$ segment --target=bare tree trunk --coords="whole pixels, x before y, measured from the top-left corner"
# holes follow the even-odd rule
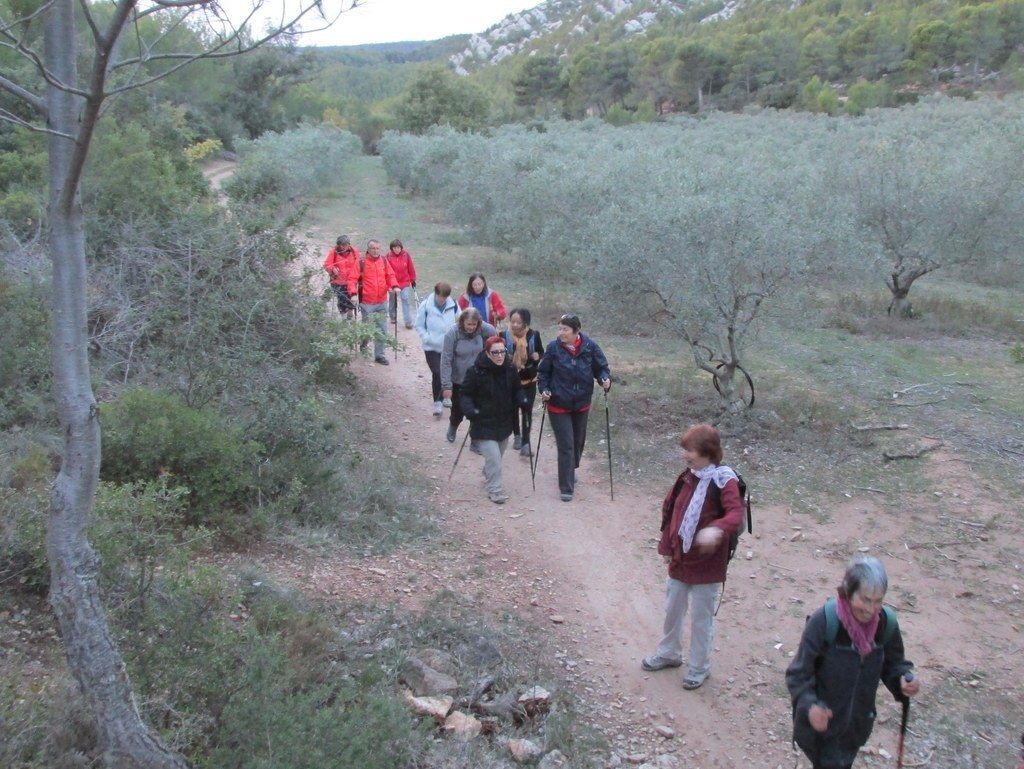
[[[64,436],[63,463],[52,490],[47,550],[51,573],[50,601],[57,617],[69,666],[94,714],[105,765],[115,769],[185,769],[185,759],[167,750],[152,736],[138,713],[125,667],[109,633],[97,582],[98,558],[87,540],[87,525],[99,476],[101,443],[97,409],[91,385],[86,327],[87,277],[84,225],[79,190],[81,169],[92,128],[88,121],[98,116],[83,99],[51,84],[47,92],[49,134],[49,224],[51,257],[53,265],[53,360],[57,409]],[[60,83],[77,84],[73,0],[56,0],[48,11],[45,29],[46,59],[50,72]]]

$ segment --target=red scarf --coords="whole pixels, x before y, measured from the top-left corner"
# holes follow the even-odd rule
[[[853,615],[848,600],[840,595],[836,601],[837,616],[849,635],[854,647],[862,657],[866,657],[873,650],[873,643],[879,624],[881,613],[880,611],[866,624],[859,622]]]

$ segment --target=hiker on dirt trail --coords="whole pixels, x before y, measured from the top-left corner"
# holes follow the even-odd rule
[[[459,315],[455,324],[444,334],[441,357],[442,398],[451,402],[451,407],[446,437],[449,443],[454,443],[457,429],[463,419],[460,400],[460,389],[467,371],[483,350],[485,340],[497,333],[491,324],[483,322],[479,312],[474,308],[469,308]]]
[[[469,277],[466,292],[457,299],[459,307],[464,310],[470,307],[475,308],[486,321],[497,328],[502,320],[506,319],[506,310],[499,295],[494,291],[488,288],[485,276],[479,272],[474,272]]]
[[[348,235],[340,235],[336,241],[336,246],[329,251],[323,264],[324,269],[329,273],[331,287],[336,296],[339,313],[346,319],[354,319],[356,307],[353,297],[357,296],[360,271],[360,264],[361,254],[352,246]]]
[[[509,328],[503,334],[510,359],[519,374],[526,402],[520,409],[514,427],[513,449],[520,451],[520,456],[531,457],[530,435],[533,408],[537,392],[537,370],[545,347],[538,332],[530,328],[531,314],[527,308],[515,308],[509,314]]]
[[[837,591],[838,595],[813,613],[807,620],[796,655],[786,671],[786,683],[791,696],[793,711],[793,739],[810,759],[814,769],[849,769],[870,735],[874,724],[876,692],[881,681],[897,700],[905,703],[920,690],[920,682],[912,674],[913,665],[904,658],[904,647],[895,613],[882,607],[888,584],[885,568],[878,559],[870,556],[858,556],[851,561]]]
[[[509,359],[505,338],[494,334],[485,340],[484,349],[466,373],[460,392],[460,408],[471,422],[470,435],[478,452],[484,457],[483,471],[489,500],[496,504],[504,504],[508,498],[503,488],[501,462],[509,437],[517,420],[519,408],[525,404],[525,397],[520,382],[520,376]]]
[[[576,314],[564,314],[558,322],[558,338],[549,343],[538,365],[538,384],[556,440],[560,499],[564,502],[571,501],[575,490],[576,474],[585,445],[588,417],[596,378],[606,393],[611,385],[609,366],[603,351],[591,338],[581,333],[581,321]]]
[[[389,295],[398,291],[398,285],[393,271],[388,263],[381,255],[381,243],[376,240],[369,240],[366,249],[366,256],[361,265],[361,283],[360,304],[364,321],[375,321],[383,335],[387,335],[387,308]],[[384,342],[381,337],[374,342],[374,359],[379,365],[390,365],[384,353]]]
[[[688,429],[680,439],[686,469],[680,474],[664,499],[661,514],[661,537],[657,550],[668,567],[663,631],[664,635],[653,655],[644,658],[640,666],[647,672],[682,666],[682,634],[687,611],[692,617],[687,672],[682,683],[684,689],[699,689],[710,675],[715,609],[720,591],[726,578],[730,534],[742,527],[743,507],[737,474],[730,467],[721,464],[723,456],[720,435],[712,425],[698,424]]]
[[[398,298],[401,299],[403,318],[406,329],[413,329],[413,317],[409,299],[411,291],[416,288],[416,273],[413,259],[400,240],[396,238],[390,242],[390,249],[386,259],[394,272],[399,290],[398,295],[392,294],[389,299],[389,316],[392,323],[396,322]]]
[[[451,297],[452,288],[449,283],[442,281],[436,284],[432,295],[424,299],[418,307],[415,324],[415,328],[421,339],[422,348],[432,377],[431,388],[433,403],[433,416],[440,418],[443,412],[441,372],[441,358],[445,335],[456,321],[459,311],[456,303]]]

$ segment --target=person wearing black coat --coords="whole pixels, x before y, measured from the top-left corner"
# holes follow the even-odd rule
[[[548,345],[538,367],[538,386],[547,410],[556,441],[558,458],[558,477],[561,501],[568,502],[572,500],[575,487],[575,471],[579,466],[585,443],[589,411],[594,389],[594,381],[598,380],[606,393],[611,387],[611,376],[607,360],[601,348],[589,337],[581,333],[581,321],[576,314],[564,314],[558,322],[558,338]]]
[[[849,769],[871,734],[876,716],[875,705],[879,682],[899,701],[918,694],[921,682],[913,674],[913,664],[905,659],[903,641],[895,614],[883,610],[883,601],[888,585],[885,569],[879,560],[871,556],[857,556],[850,562],[835,599],[813,613],[807,621],[796,655],[786,671],[786,683],[790,693],[793,711],[793,740],[811,760],[813,769]],[[834,625],[830,638],[828,613],[832,613]]]
[[[470,434],[478,451],[484,458],[483,472],[489,500],[497,504],[504,504],[509,497],[504,492],[501,469],[502,457],[517,418],[519,408],[526,403],[518,373],[508,357],[508,350],[503,336],[493,335],[485,341],[483,351],[467,371],[460,390],[460,407],[471,423]]]
[[[544,345],[538,332],[530,328],[531,314],[527,308],[517,307],[510,311],[508,320],[509,328],[503,332],[509,357],[519,374],[527,404],[520,410],[521,427],[520,420],[516,420],[513,432],[514,437],[513,449],[519,450],[522,457],[530,457],[532,452],[530,444],[533,408],[537,392],[537,371],[544,352]]]

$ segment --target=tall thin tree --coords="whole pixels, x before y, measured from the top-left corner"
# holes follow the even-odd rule
[[[91,708],[105,765],[128,769],[175,769],[186,766],[184,758],[163,746],[149,730],[138,712],[125,666],[109,632],[97,582],[98,559],[86,536],[98,479],[101,454],[101,435],[88,358],[86,237],[80,191],[83,171],[107,99],[130,89],[141,88],[197,60],[243,54],[311,19],[318,28],[331,24],[354,1],[337,0],[329,10],[326,0],[294,0],[277,7],[278,20],[259,36],[251,36],[247,26],[261,12],[264,0],[252,0],[244,17],[233,23],[215,0],[113,0],[91,3],[86,0],[47,0],[41,3],[7,2],[0,4],[0,47],[26,64],[21,75],[0,71],[0,90],[22,104],[20,109],[0,107],[0,119],[48,135],[49,206],[47,228],[53,272],[53,359],[56,405],[64,439],[63,462],[52,488],[47,546],[51,577],[50,599],[58,621],[69,666]],[[170,33],[184,26],[202,30],[203,50],[187,52],[167,48]]]

